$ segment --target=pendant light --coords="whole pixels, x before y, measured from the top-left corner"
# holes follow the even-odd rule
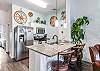
[[[57,0],[56,1],[56,18],[57,18],[55,22],[55,27],[58,27],[58,22],[59,24],[57,16]]]
[[[66,7],[66,0],[65,1],[65,13],[64,11],[65,15],[64,19],[65,17],[64,22],[64,28],[67,28],[68,24],[67,21],[66,17],[67,19],[67,15],[66,10],[67,12]]]

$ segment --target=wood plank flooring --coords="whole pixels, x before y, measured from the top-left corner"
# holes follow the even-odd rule
[[[79,70],[77,71],[93,71],[93,68],[91,63],[88,63],[83,61],[82,63],[82,67],[80,69],[78,66]]]
[[[23,64],[19,62],[15,62],[14,64],[13,62],[11,63],[2,64],[1,69],[1,71],[28,71],[28,68]]]
[[[4,50],[4,49],[0,47],[0,71],[29,71],[28,68],[29,64],[28,66],[29,62],[28,64],[29,60],[28,62],[29,59],[21,60],[23,61],[13,62],[8,55]]]
[[[21,60],[23,61],[13,62],[8,55],[3,49],[3,48],[0,47],[0,71],[29,71],[29,59]],[[83,62],[82,64],[82,68],[80,69],[79,67],[79,71],[93,71],[92,66],[90,63]],[[75,70],[70,70],[73,71]]]

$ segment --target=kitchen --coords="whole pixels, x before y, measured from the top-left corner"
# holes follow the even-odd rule
[[[61,33],[59,34],[57,33],[61,31],[59,27],[59,29],[58,31],[58,27],[54,27],[49,24],[50,22],[50,17],[53,16],[57,16],[55,15],[60,16],[57,18],[61,19],[61,15],[62,17],[61,12],[62,12],[66,10],[65,7],[66,3],[65,5],[65,0],[63,0],[61,6],[62,6],[60,11],[58,13],[60,14],[57,15],[56,13],[58,12],[56,10],[52,10],[52,9],[56,9],[56,0],[55,0],[54,7],[50,7],[49,11],[50,9],[50,11],[45,12],[47,11],[44,12],[47,13],[46,16],[41,12],[44,10],[40,11],[42,10],[38,11],[37,10],[35,11],[29,10],[23,7],[17,5],[13,5],[12,3],[12,31],[10,32],[12,35],[12,37],[15,29],[15,26],[16,28],[19,24],[19,28],[21,26],[29,26],[29,28],[30,26],[29,31],[31,27],[33,27],[31,32],[32,32],[34,33],[30,35],[33,35],[33,36],[39,38],[37,37],[42,37],[46,34],[47,34],[47,38],[51,40],[47,40],[47,43],[49,43],[57,40],[52,40],[53,35],[58,35],[56,36],[61,35],[63,35]],[[69,37],[68,33],[66,34],[66,29],[67,29],[69,28],[63,28],[63,25],[62,28],[61,28],[64,33],[65,35],[62,37],[65,37],[63,39],[67,38],[66,39],[66,40],[68,39],[70,39],[66,36],[67,34]],[[16,16],[19,16],[18,14],[22,14],[20,13],[21,11],[24,18],[26,18],[21,21],[22,20],[19,20],[20,17],[19,18]],[[13,46],[14,43],[12,43],[13,41],[13,38],[10,38],[12,39],[11,46]],[[11,56],[13,59],[14,55],[13,52]],[[69,27],[65,24],[64,26],[67,27]],[[41,9],[43,8],[38,7]],[[57,1],[57,2],[61,3],[58,1]],[[59,9],[57,6],[58,10],[59,10]],[[29,39],[32,40],[32,38]],[[61,20],[60,22],[62,22]],[[30,37],[32,36],[28,36]],[[18,40],[20,39],[16,39]],[[14,49],[13,47],[12,49]],[[42,13],[39,13],[40,12]],[[23,23],[20,23],[21,22]],[[64,29],[64,32],[63,30]],[[15,36],[14,38],[15,39]],[[14,40],[15,41],[17,40]]]
[[[65,19],[66,11],[66,2],[65,0],[61,1],[55,0],[53,4],[53,1],[48,1],[48,5],[47,8],[39,7],[33,3],[31,4],[32,3],[28,1],[16,1],[14,0],[11,2],[8,1],[9,4],[8,5],[7,12],[5,12],[9,15],[7,15],[8,19],[7,23],[9,24],[5,25],[7,26],[7,29],[3,31],[8,32],[6,33],[5,33],[7,37],[4,39],[7,39],[6,43],[6,47],[5,51],[9,54],[10,58],[14,61],[20,61],[24,59],[27,59],[29,56],[29,51],[25,46],[31,45],[39,43],[41,43],[39,40],[39,42],[36,40],[40,38],[45,36],[45,38],[49,39],[44,41],[47,43],[55,43],[57,41],[55,36],[54,39],[52,39],[53,35],[57,35],[57,37],[59,36],[59,39],[65,39],[69,41],[70,33],[69,34],[67,33],[66,35],[66,29],[69,30],[71,29],[67,28],[70,26],[65,23],[66,17]],[[62,27],[62,28],[57,29],[61,26],[61,23],[60,25],[53,23],[53,26],[51,22],[50,24],[50,18],[54,16],[55,17],[57,17],[58,21],[62,23]],[[7,5],[5,5],[6,1],[5,0],[4,4],[5,9]],[[19,4],[21,3],[19,2],[24,3],[24,6],[23,4]],[[61,34],[63,37],[64,38],[60,37],[60,36]],[[27,6],[25,6],[25,4],[27,2]],[[37,39],[35,40],[34,40],[36,36]],[[5,26],[3,26],[3,30],[4,28]],[[4,3],[2,2],[1,2],[2,4]],[[3,33],[2,36],[4,36]],[[27,7],[29,6],[30,8]],[[64,26],[63,24],[64,21]],[[60,32],[65,32],[63,33]],[[58,33],[59,31],[59,34]],[[67,35],[69,36],[66,36]]]
[[[34,37],[33,40],[34,38],[33,43],[34,45],[37,44],[45,42],[48,43],[54,43],[59,40],[56,40],[56,37],[53,38],[55,39],[52,39],[54,35],[58,35],[56,36],[60,38],[58,39],[62,42],[65,40],[70,41],[69,36],[70,38],[70,33],[68,34],[66,30],[71,30],[67,27],[71,27],[67,25],[66,22],[66,17],[65,19],[66,13],[66,3],[65,5],[66,1],[65,0],[61,1],[57,1],[55,0],[54,5],[53,3],[54,7],[50,7],[50,12],[48,10],[46,15],[46,16],[42,14],[38,11],[37,12],[25,9],[25,8],[15,5],[12,5],[12,17],[15,17],[13,18],[12,18],[14,23],[11,23],[14,25],[12,26],[14,30],[17,25],[19,21],[17,16],[18,16],[18,13],[15,12],[20,11],[21,11],[25,13],[26,13],[27,18],[27,22],[26,23],[22,23],[21,26],[29,26],[33,27],[33,35]],[[50,18],[51,18],[53,17],[51,16],[56,17],[56,15],[59,20],[57,21],[61,22],[58,24],[60,25],[53,23],[54,24],[53,26],[51,22],[51,24],[49,24],[50,22]],[[45,36],[46,34],[48,35],[44,38],[46,38],[49,40],[46,40],[42,42],[41,40],[39,41],[37,41],[38,39]],[[29,71],[31,67],[30,68],[31,63],[30,56],[29,59]],[[60,6],[60,2],[62,2],[61,7],[58,7]],[[24,16],[22,17],[25,17],[25,15],[23,14]],[[32,70],[30,71],[34,71],[36,70]],[[20,56],[23,57],[23,56],[24,55]],[[18,22],[15,21],[17,21],[18,19]],[[30,54],[30,49],[29,52]],[[41,68],[40,70],[42,71]],[[56,9],[57,7],[57,11]],[[43,20],[43,24],[42,22]],[[34,63],[33,61],[32,63]],[[59,3],[59,6],[58,5]],[[49,15],[48,13],[49,12]],[[56,26],[57,25],[59,26]]]
[[[12,62],[18,63],[22,62],[25,64],[23,65],[27,65],[26,69],[27,68],[30,71],[51,71],[52,67],[54,71],[57,69],[60,71],[59,61],[63,61],[62,57],[58,57],[60,56],[59,53],[66,50],[71,49],[75,46],[81,46],[74,43],[72,43],[71,33],[71,29],[72,23],[78,17],[74,17],[77,12],[76,12],[75,7],[73,10],[74,5],[76,6],[73,1],[67,0],[33,0],[35,1],[27,0],[22,0],[24,1],[16,0],[18,1],[14,0],[10,1],[6,0],[7,1],[0,1],[0,12],[2,16],[0,18],[1,22],[0,27],[1,28],[0,35],[0,41],[1,41],[0,45],[9,56]],[[88,62],[92,62],[91,61],[91,60],[88,48],[87,48],[89,44],[88,43],[84,49],[82,47],[82,55],[83,53],[81,60]],[[54,64],[57,65],[57,68],[50,66],[48,70],[48,63],[52,61],[57,61],[58,64]],[[87,70],[93,71],[92,70],[91,66],[93,66],[89,63],[89,66],[88,66],[87,66]],[[88,42],[87,37],[89,36],[87,36],[83,42],[87,43]],[[69,69],[71,67],[65,65],[65,69]],[[83,65],[83,71],[85,70],[85,65]],[[24,59],[27,63],[24,63]],[[5,18],[7,18],[6,20],[5,22]],[[77,71],[76,69],[73,71]],[[92,21],[90,19],[88,20]],[[84,46],[84,45],[85,44],[81,45]],[[75,3],[77,4],[76,1]],[[88,17],[91,18],[90,16]],[[68,64],[70,65],[69,62]],[[75,12],[73,12],[74,10]],[[86,63],[82,63],[84,64]]]

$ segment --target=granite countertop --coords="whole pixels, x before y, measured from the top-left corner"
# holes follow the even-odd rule
[[[34,51],[47,56],[50,57],[58,54],[58,53],[68,49],[76,45],[71,43],[67,43],[53,44],[51,45],[46,43],[44,44],[39,44],[35,45],[27,46],[26,47]]]

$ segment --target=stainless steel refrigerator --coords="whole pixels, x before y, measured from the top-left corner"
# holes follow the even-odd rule
[[[26,46],[31,45],[33,45],[33,28],[32,27],[24,26],[18,26],[14,28],[14,57],[16,61],[24,59],[28,57],[29,57],[29,51],[27,47],[26,49]]]

